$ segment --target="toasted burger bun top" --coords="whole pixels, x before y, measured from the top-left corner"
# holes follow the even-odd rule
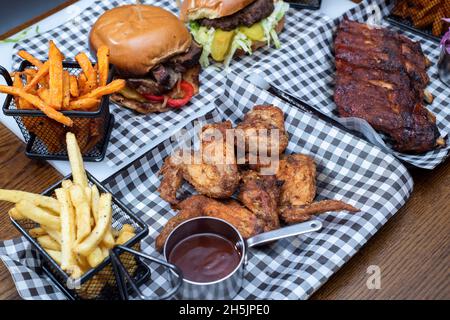
[[[91,48],[95,53],[100,45],[107,45],[110,49],[110,61],[122,75],[137,76],[143,76],[155,66],[166,59],[177,54],[186,52],[190,47],[192,40],[190,33],[182,22],[173,14],[161,8],[147,5],[125,5],[105,12],[96,22],[91,30],[89,38]]]
[[[256,0],[184,0],[181,6],[180,17],[183,21],[196,20],[204,18],[213,19],[231,15],[235,13],[244,8]]]

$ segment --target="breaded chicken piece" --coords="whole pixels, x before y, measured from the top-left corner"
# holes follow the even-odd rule
[[[228,121],[221,123],[209,124],[203,127],[200,137],[201,141],[201,157],[197,164],[194,160],[194,156],[188,158],[192,161],[186,163],[179,152],[167,158],[160,172],[162,179],[159,189],[162,198],[173,204],[177,203],[176,192],[181,185],[183,179],[187,181],[201,194],[214,198],[228,198],[233,194],[238,186],[240,178],[235,156],[234,151],[234,139],[226,139],[227,130],[232,130],[231,123]]]
[[[248,153],[257,154],[258,146],[267,145],[267,155],[271,156],[273,151],[277,151],[279,156],[283,153],[288,144],[288,137],[285,128],[284,119],[284,115],[281,109],[275,106],[269,105],[265,106],[260,105],[256,106],[244,116],[244,120],[238,124],[235,131],[237,148],[241,149],[245,146],[245,152]],[[278,139],[273,140],[272,142],[273,130],[278,128]],[[245,141],[245,145],[239,142]]]
[[[241,174],[242,178],[238,198],[242,204],[256,215],[261,220],[264,222],[264,231],[271,231],[280,227],[280,223],[278,213],[278,203],[282,182],[278,180],[275,176],[261,175],[254,171],[248,170]]]
[[[317,202],[313,202],[316,195],[316,166],[312,158],[308,156],[299,154],[285,156],[280,162],[277,174],[277,179],[284,181],[281,190],[279,204],[279,208],[280,216],[285,223],[292,224],[307,221],[313,215],[331,211],[339,211],[346,210],[352,212],[359,212],[357,208],[338,200],[325,200]]]
[[[208,202],[203,208],[204,215],[207,216],[219,218],[224,220],[233,225],[241,234],[244,239],[250,238],[251,237],[262,232],[264,227],[264,223],[262,220],[258,219],[256,215],[244,207],[234,200],[227,200],[229,201],[221,202],[216,201],[214,202]]]

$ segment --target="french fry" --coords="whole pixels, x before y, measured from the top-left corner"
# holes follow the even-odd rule
[[[87,260],[90,266],[93,268],[100,264],[104,259],[104,256],[102,251],[100,247],[96,247],[87,257]]]
[[[29,219],[43,226],[47,226],[48,227],[59,231],[61,227],[60,222],[60,218],[51,214],[44,210],[36,206],[32,202],[23,200],[18,202],[16,206],[17,210],[24,216]]]
[[[99,207],[98,218],[97,223],[94,229],[89,235],[89,236],[80,243],[75,247],[75,251],[80,254],[84,256],[88,256],[99,244],[103,238],[105,233],[111,225],[112,213],[112,198],[111,194],[101,194],[99,201]]]
[[[81,109],[85,110],[89,110],[95,108],[99,106],[100,100],[95,98],[83,98],[85,99],[80,99],[71,101],[68,109],[73,110],[81,110]]]
[[[48,249],[44,248],[44,249],[49,255],[57,264],[61,265],[61,253],[60,251]]]
[[[0,86],[0,92],[13,95],[17,95],[23,98],[30,103],[38,108],[45,113],[48,117],[65,125],[69,127],[73,125],[73,121],[69,118],[65,116],[61,113],[55,110],[48,106],[40,99],[38,97],[31,94],[27,93],[22,89],[1,85]]]
[[[125,231],[126,232],[120,232],[120,233],[116,240],[116,245],[122,245],[129,241],[131,239],[135,236],[135,233],[133,233]]]
[[[70,75],[70,80],[69,78],[70,84],[70,92],[71,96],[76,98],[77,97],[79,96],[78,84],[76,76],[72,75]]]
[[[28,233],[29,233],[31,237],[36,238],[47,234],[46,230],[45,230],[41,227],[37,227],[29,230]]]
[[[70,92],[70,76],[68,72],[69,71],[64,71],[63,74],[63,101],[62,105],[63,109],[67,109],[69,107],[71,95]]]
[[[45,88],[46,87],[42,87],[37,90],[37,93],[39,97],[44,103],[49,104],[50,104],[50,100],[49,89]]]
[[[98,217],[98,207],[99,199],[100,195],[98,189],[96,185],[93,185],[91,188],[91,208],[95,223],[97,223]]]
[[[39,72],[35,69],[28,68],[26,69],[23,71],[22,70],[22,74],[24,74],[28,76],[34,77]]]
[[[12,207],[8,212],[8,213],[12,219],[17,220],[24,220],[27,218],[21,214],[17,209],[18,208]]]
[[[70,188],[73,184],[71,180],[63,180],[61,186],[62,184],[62,188],[66,189],[70,189]]]
[[[62,242],[62,237],[61,232],[47,227],[43,227],[43,228],[51,238],[57,242],[59,244],[63,243]]]
[[[49,52],[48,56],[49,68],[49,80],[50,98],[51,106],[58,110],[62,108],[63,98],[63,72],[62,59],[61,54],[53,42],[54,41],[49,41]]]
[[[20,50],[18,53],[19,56],[25,60],[27,60],[28,61],[39,69],[40,68],[44,65],[43,64],[40,60],[35,58],[34,56],[23,50]]]
[[[27,92],[29,92],[38,85],[38,84],[49,72],[49,63],[48,61],[44,63],[44,64],[30,82],[25,86],[24,90]]]
[[[61,225],[61,269],[66,270],[70,267],[76,265],[76,258],[73,249],[75,244],[76,236],[76,232],[75,217],[74,210],[70,202],[70,197],[67,189],[61,188],[63,189],[56,189],[55,192],[57,198],[60,203],[61,209],[60,213]]]
[[[4,201],[11,202],[16,204],[21,201],[26,201],[30,202],[35,205],[45,208],[50,209],[52,214],[58,214],[60,207],[58,202],[55,198],[40,195],[22,191],[0,189],[0,201]]]
[[[83,73],[78,76],[78,82],[79,96],[83,95],[88,92],[87,85],[87,79],[86,77]]]
[[[87,80],[86,84],[87,86],[87,90],[90,91],[97,87],[97,74],[89,59],[86,54],[82,52],[78,54],[75,58],[76,60],[79,64],[83,71],[84,75],[85,75]]]
[[[38,243],[45,249],[47,249],[59,251],[61,250],[61,248],[60,244],[53,239],[48,235],[44,235],[37,238]]]
[[[82,157],[75,135],[72,133],[68,132],[66,136],[67,151],[72,172],[73,179],[74,183],[79,185],[83,188],[88,187],[88,181],[84,166]]]
[[[82,242],[91,232],[91,228],[90,217],[91,219],[89,203],[86,197],[85,192],[80,185],[74,184],[70,189],[70,196],[75,209],[76,231],[77,229],[76,239],[77,243]]]
[[[106,46],[100,46],[97,51],[98,70],[99,80],[99,86],[105,86],[107,83],[108,76],[109,70],[109,55],[110,51],[108,47]]]
[[[124,224],[121,230],[119,231],[124,232],[135,233],[135,229],[132,225],[128,224]]]
[[[121,90],[125,87],[126,83],[126,81],[122,79],[117,79],[105,86],[99,87],[95,89],[89,93],[81,97],[80,99],[87,98],[97,98],[97,99],[105,95],[108,95],[117,92]]]
[[[104,247],[108,249],[112,249],[113,248],[115,244],[115,240],[112,233],[111,226],[105,233],[105,235],[101,242]]]

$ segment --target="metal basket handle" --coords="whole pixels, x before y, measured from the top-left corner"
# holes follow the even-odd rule
[[[129,300],[127,284],[131,285],[131,288],[138,296],[142,300],[152,300],[157,299],[164,300],[173,297],[179,290],[182,284],[183,278],[181,270],[174,265],[167,262],[142,253],[138,251],[122,246],[117,246],[110,251],[110,255],[121,299],[124,300]],[[147,296],[142,293],[125,267],[120,260],[119,256],[122,250],[136,256],[157,263],[174,272],[176,276],[176,282],[173,288],[161,296],[153,295]]]
[[[4,78],[6,82],[9,86],[12,86],[13,84],[13,82],[9,72],[8,73],[7,69],[0,65],[0,73]]]

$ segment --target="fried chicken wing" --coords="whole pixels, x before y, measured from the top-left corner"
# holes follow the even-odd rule
[[[280,227],[280,223],[278,215],[278,203],[282,182],[278,180],[275,176],[265,175],[259,175],[257,172],[250,170],[241,173],[242,178],[238,198],[243,205],[255,214],[258,218],[264,222],[264,231],[271,231]]]
[[[215,201],[206,203],[203,207],[204,216],[216,217],[224,220],[233,225],[241,234],[244,239],[249,238],[263,231],[264,223],[262,220],[258,219],[256,215],[244,207],[234,200],[228,200],[224,202]]]
[[[164,165],[161,170],[162,180],[159,189],[162,198],[173,204],[177,203],[176,192],[181,185],[183,179],[187,181],[201,194],[214,198],[228,198],[235,192],[240,180],[239,173],[234,154],[234,143],[233,139],[226,139],[226,131],[232,129],[230,121],[220,123],[210,124],[203,127],[200,137],[201,145],[201,154],[200,161],[194,161],[194,154],[186,158],[190,160],[187,164],[181,153],[176,153],[166,159]]]
[[[339,200],[325,200],[317,202],[313,202],[316,195],[316,166],[312,158],[305,155],[298,154],[295,154],[284,157],[280,162],[277,174],[278,179],[284,181],[281,190],[279,205],[280,215],[283,221],[289,224],[297,223],[306,221],[310,219],[312,215],[318,214],[330,211],[337,211],[346,210],[352,212],[357,212],[360,210]]]
[[[259,155],[261,154],[260,150],[262,146],[267,145],[267,156],[271,156],[275,150],[277,152],[275,156],[282,154],[288,145],[288,137],[285,128],[284,119],[284,115],[281,109],[275,106],[264,106],[260,105],[255,107],[246,114],[243,121],[237,125],[235,132],[237,148],[244,151],[248,154]],[[278,132],[273,131],[277,128]]]
[[[187,220],[204,215],[203,210],[203,206],[207,203],[216,201],[202,195],[194,195],[180,202],[176,205],[176,209],[180,210],[177,215],[171,218],[166,224],[156,239],[155,246],[158,251],[162,251],[166,240],[169,235],[178,225]]]
[[[175,207],[176,210],[179,210],[178,214],[170,219],[157,237],[155,242],[155,246],[158,251],[162,251],[167,238],[176,227],[185,221],[194,218],[202,216],[208,216],[222,219],[230,223],[241,233],[244,238],[248,238],[263,231],[263,222],[256,217],[256,215],[242,206],[237,202],[233,200],[229,200],[225,202],[221,202],[202,195],[194,195],[178,203]]]

